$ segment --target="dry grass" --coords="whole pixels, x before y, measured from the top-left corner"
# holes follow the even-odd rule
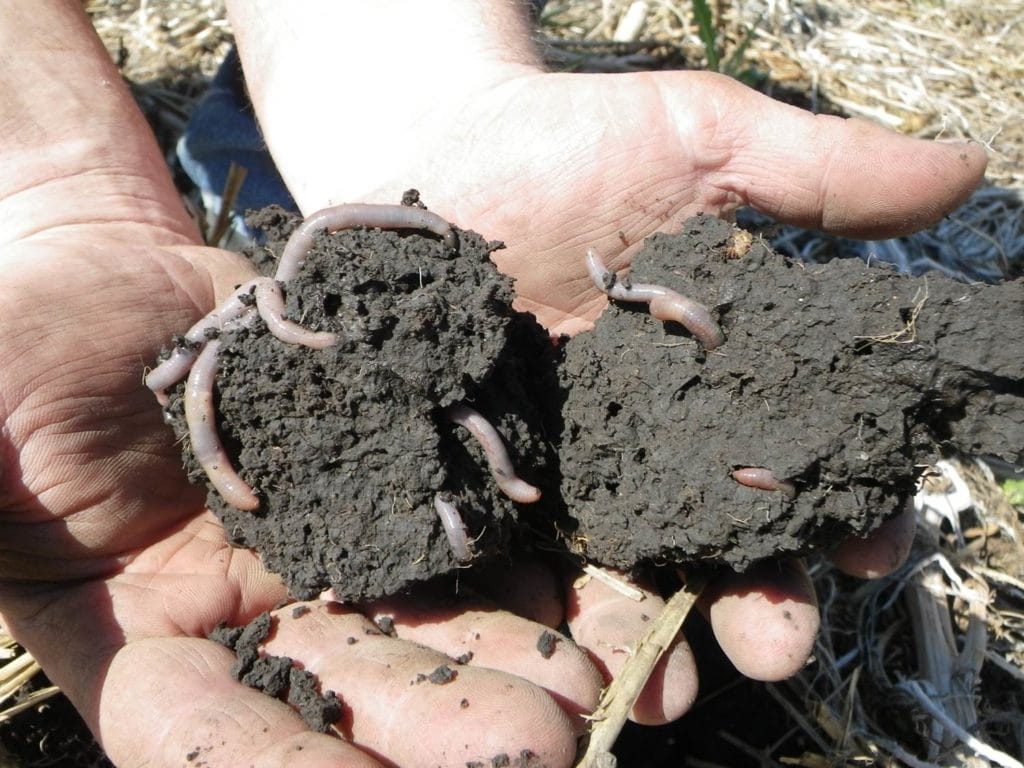
[[[992,185],[1024,189],[1024,27],[1024,2],[919,1],[895,0],[808,2],[766,0],[746,2],[710,2],[718,14],[719,33],[724,51],[732,50],[752,29],[753,37],[745,58],[777,85],[796,88],[807,95],[809,108],[838,107],[846,114],[867,117],[911,136],[965,136],[984,143],[993,154],[987,178]],[[562,2],[551,1],[544,12],[545,31],[571,49],[574,41],[650,42],[653,52],[672,47],[692,66],[701,66],[705,56],[689,4],[681,0],[589,0]],[[623,24],[638,8],[644,10],[637,24]]]
[[[35,691],[29,695],[18,695],[27,684],[42,670],[32,656],[19,647],[10,635],[0,626],[0,723],[5,723],[19,713],[27,710],[59,692],[55,686],[49,686]],[[17,702],[10,703],[17,695]]]
[[[891,577],[864,583],[848,581],[822,560],[811,570],[823,608],[823,628],[812,663],[796,678],[767,688],[790,714],[794,730],[780,736],[779,744],[800,730],[815,748],[802,755],[781,756],[778,750],[749,751],[763,765],[1021,766],[1024,740],[1024,543],[1012,538],[1020,512],[1005,505],[1003,525],[993,523],[990,504],[976,499],[977,505],[938,520],[925,517],[911,561]],[[744,62],[768,77],[767,91],[799,91],[809,107],[868,117],[912,136],[968,137],[986,144],[992,154],[986,184],[967,205],[926,234],[868,245],[782,227],[775,235],[777,247],[811,260],[838,254],[873,255],[918,272],[929,267],[988,281],[1024,271],[1024,2],[874,0],[870,2],[773,0],[729,3],[714,2],[720,45],[726,56],[753,30]],[[95,0],[86,3],[106,44],[136,87],[141,102],[166,143],[181,127],[191,104],[232,39],[219,0],[169,0],[159,3]],[[544,14],[541,34],[551,63],[565,68],[614,71],[701,64],[705,52],[685,0],[551,0]],[[0,686],[15,687],[35,668],[4,634],[0,636]],[[742,735],[726,734],[742,747]]]

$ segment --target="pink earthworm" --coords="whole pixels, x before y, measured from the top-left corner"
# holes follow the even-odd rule
[[[327,332],[314,332],[284,318],[285,304],[279,283],[272,278],[264,278],[256,284],[255,292],[257,308],[269,331],[282,342],[306,346],[315,349],[323,349],[335,343],[337,338],[335,334]]]
[[[251,488],[235,471],[217,433],[213,391],[220,341],[212,338],[198,355],[189,374],[184,397],[185,417],[194,454],[212,484],[227,503],[239,509],[251,511],[259,507],[259,500]]]
[[[724,334],[706,307],[699,303],[663,286],[650,284],[631,284],[618,280],[614,272],[608,270],[594,249],[588,249],[586,256],[586,265],[590,276],[595,285],[613,299],[620,301],[648,303],[651,315],[658,320],[676,322],[682,325],[708,350],[712,350],[724,343]]]
[[[438,493],[433,500],[434,508],[440,520],[454,556],[460,562],[468,562],[472,556],[467,535],[467,530],[457,506]]]
[[[796,495],[796,489],[794,484],[787,480],[778,480],[770,469],[760,467],[747,467],[734,470],[731,475],[735,481],[743,485],[762,490],[781,492],[787,499],[793,500]]]
[[[386,229],[424,229],[439,235],[449,249],[454,250],[456,246],[456,237],[451,225],[437,214],[413,206],[374,204],[343,204],[318,210],[304,220],[291,235],[282,253],[275,277],[278,281],[287,282],[294,278],[300,270],[319,230],[326,229],[333,232],[359,226]]]
[[[166,390],[186,377],[204,345],[212,334],[223,330],[233,322],[242,318],[253,309],[252,293],[259,283],[268,279],[259,277],[248,281],[239,286],[226,301],[199,320],[183,335],[184,342],[177,345],[168,357],[145,376],[145,385],[155,393],[161,405],[166,405],[168,401]]]
[[[184,341],[175,348],[168,357],[153,369],[145,378],[146,385],[155,393],[160,404],[166,406],[169,401],[166,390],[186,377],[204,345],[213,334],[253,321],[253,302],[272,335],[286,343],[299,344],[316,349],[323,349],[335,343],[337,337],[332,333],[311,331],[284,318],[284,298],[278,283],[269,277],[256,277],[239,286],[227,300],[192,326],[183,337]]]
[[[446,414],[455,423],[467,429],[479,443],[484,451],[492,474],[500,490],[511,500],[521,503],[534,503],[541,497],[541,491],[517,476],[502,439],[496,429],[478,412],[463,403],[449,407]]]

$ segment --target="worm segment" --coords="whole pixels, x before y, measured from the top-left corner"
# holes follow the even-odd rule
[[[480,444],[486,455],[492,475],[501,491],[511,500],[521,503],[533,503],[540,499],[541,491],[517,476],[500,434],[480,413],[464,404],[450,406],[447,412],[448,417],[455,423],[466,428]]]
[[[595,249],[588,249],[586,256],[586,264],[590,277],[596,286],[614,300],[632,302],[644,302],[649,305],[650,315],[659,320],[676,322],[684,326],[707,350],[712,350],[724,343],[724,334],[712,316],[707,307],[666,287],[652,284],[632,284],[618,280],[614,272],[608,270]]]

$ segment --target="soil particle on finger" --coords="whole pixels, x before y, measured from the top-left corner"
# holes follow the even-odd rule
[[[329,690],[321,693],[316,676],[309,672],[292,666],[290,670],[286,702],[299,712],[304,721],[312,730],[323,733],[329,732],[332,726],[342,718],[342,702],[335,692]]]
[[[217,626],[208,637],[235,652],[237,658],[231,669],[232,676],[244,684],[289,704],[297,711],[309,728],[321,732],[327,732],[342,716],[342,702],[333,691],[320,692],[316,676],[295,666],[293,660],[287,657],[261,654],[261,646],[273,630],[274,618],[268,613],[262,613],[243,627]]]
[[[236,675],[238,680],[249,687],[255,688],[274,698],[282,699],[288,696],[291,683],[291,672],[293,668],[293,660],[287,657],[275,656],[267,656],[255,659],[240,676]]]
[[[834,544],[841,536],[866,533],[913,494],[918,465],[935,458],[945,444],[974,453],[994,453],[1017,463],[1024,457],[1024,375],[1020,353],[1008,340],[1024,338],[1024,281],[992,286],[966,285],[935,275],[915,279],[855,260],[809,265],[794,262],[755,242],[741,259],[728,252],[733,227],[709,216],[688,220],[679,236],[655,235],[635,259],[630,276],[637,282],[663,284],[712,308],[727,337],[721,348],[706,353],[681,327],[651,319],[644,305],[611,303],[593,330],[568,342],[561,371],[564,399],[560,462],[563,496],[579,527],[573,536],[576,549],[599,563],[629,569],[639,562],[720,562],[742,570],[761,558]],[[766,468],[796,486],[795,498],[739,485],[729,473],[747,467]]]
[[[375,624],[382,633],[390,637],[397,637],[394,620],[392,616],[382,616],[375,619]]]
[[[443,685],[454,681],[458,675],[457,671],[446,665],[441,665],[434,669],[427,678],[429,682],[435,685]]]
[[[554,655],[559,637],[553,633],[544,630],[539,637],[536,646],[537,650],[544,659],[549,659]]]

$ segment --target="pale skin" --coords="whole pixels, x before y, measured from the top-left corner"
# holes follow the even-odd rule
[[[198,746],[208,766],[337,766],[455,764],[527,747],[552,766],[569,765],[581,720],[644,622],[627,601],[592,581],[575,589],[535,562],[481,581],[480,591],[496,597],[440,607],[415,597],[360,609],[318,601],[302,620],[286,609],[269,649],[299,659],[348,701],[343,739],[309,732],[289,708],[230,680],[228,652],[203,638],[219,622],[242,623],[286,598],[285,589],[249,552],[228,547],[222,529],[180,473],[178,451],[141,376],[171,335],[187,328],[251,274],[236,256],[201,246],[144,123],[75,0],[0,1],[0,104],[0,361],[0,610],[3,621],[65,689],[118,766],[178,766]],[[431,208],[457,224],[509,242],[498,263],[518,279],[519,301],[557,332],[583,330],[606,302],[587,277],[581,255],[592,245],[617,269],[624,267],[643,236],[698,210],[723,213],[746,201],[784,219],[850,234],[881,236],[926,226],[963,200],[981,177],[986,159],[979,147],[908,141],[863,123],[809,117],[714,76],[676,73],[624,77],[545,75],[538,69],[516,4],[442,0],[432,3],[232,3],[232,16],[269,146],[306,212],[336,201],[394,202],[406,187],[418,186]],[[707,611],[722,643],[740,668],[755,677],[782,678],[802,666],[817,627],[813,593],[797,578],[761,573],[713,589]],[[635,714],[645,723],[672,720],[689,706],[697,682],[692,658],[681,641]],[[456,686],[433,686],[428,699],[406,696],[410,679],[468,644],[477,645]],[[557,624],[566,611],[576,642],[560,641],[551,660],[527,652],[543,627]],[[792,608],[771,634],[779,653],[765,660],[745,638],[752,621],[772,621],[784,604]],[[397,637],[345,644],[384,610],[394,617]],[[873,564],[863,546],[843,562],[852,573],[881,573],[898,559],[898,547]],[[353,121],[331,93],[370,96],[371,112]],[[456,740],[444,726],[463,697],[471,701]],[[367,56],[373,30],[387,28],[387,57]],[[409,73],[432,77],[408,88]],[[344,46],[325,36],[346,29]]]

